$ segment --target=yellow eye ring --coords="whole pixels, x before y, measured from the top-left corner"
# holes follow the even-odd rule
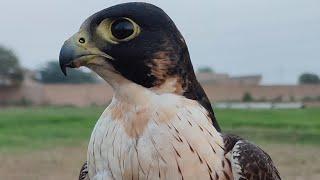
[[[139,35],[141,31],[139,25],[138,25],[132,20],[128,18],[124,17],[120,18],[114,19],[106,19],[100,23],[100,24],[97,29],[97,33],[103,38],[109,42],[115,44],[119,44],[117,43],[128,41],[133,39]]]

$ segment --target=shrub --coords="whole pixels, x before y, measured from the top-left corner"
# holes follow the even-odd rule
[[[254,100],[250,93],[249,92],[245,92],[247,93],[244,93],[242,100],[244,102],[250,102],[254,101]]]

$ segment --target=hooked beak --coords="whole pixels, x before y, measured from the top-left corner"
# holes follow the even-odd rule
[[[60,49],[59,62],[61,70],[65,76],[67,75],[66,70],[67,67],[74,68],[74,65],[72,63],[75,58],[75,52],[74,54],[75,49],[70,42],[69,44],[67,40],[62,47],[61,51]]]
[[[101,51],[97,48],[93,46],[88,42],[86,42],[86,39],[82,37],[80,38],[79,39],[78,34],[76,34],[65,42],[60,51],[59,60],[60,68],[64,75],[68,75],[66,70],[69,66],[69,68],[77,68],[81,66],[85,66],[88,64],[97,57],[103,57],[108,60],[113,60],[113,57]]]

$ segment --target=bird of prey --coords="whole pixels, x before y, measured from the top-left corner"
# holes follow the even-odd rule
[[[119,179],[127,180],[136,179],[178,179],[187,180],[191,179],[212,180],[248,180],[279,180],[280,176],[271,159],[266,153],[257,146],[237,136],[222,133],[216,119],[208,98],[196,78],[190,59],[186,42],[169,16],[161,9],[151,4],[134,2],[113,6],[96,13],[85,21],[78,32],[65,42],[61,50],[59,60],[62,71],[66,74],[66,67],[74,68],[84,66],[94,71],[113,87],[114,93],[113,99],[97,122],[92,133],[88,148],[87,160],[80,173],[80,179],[100,180]]]

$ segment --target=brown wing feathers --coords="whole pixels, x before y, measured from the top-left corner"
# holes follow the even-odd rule
[[[231,154],[231,160],[234,177],[238,177],[239,180],[281,180],[279,173],[275,167],[269,155],[262,150],[262,149],[255,145],[237,136],[233,135],[229,135],[223,134],[226,151],[226,154],[229,153]]]

